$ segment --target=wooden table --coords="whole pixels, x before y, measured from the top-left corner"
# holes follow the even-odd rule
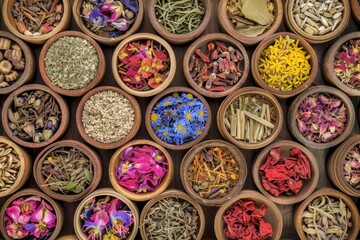
[[[282,213],[284,221],[284,225],[282,239],[298,239],[293,223],[293,205],[287,206],[278,205]],[[75,118],[75,114],[80,98],[76,98],[64,97],[68,103],[71,113],[71,118],[69,127],[62,139],[73,139],[83,141],[76,127]],[[335,149],[320,150],[314,149],[310,149],[318,161],[320,172],[320,178],[318,186],[328,186],[333,187],[329,181],[325,169],[328,153]],[[189,44],[178,46],[173,46],[177,59],[177,67],[176,76],[170,86],[188,86],[184,77],[182,70],[182,62],[184,54]],[[65,210],[66,216],[65,223],[60,235],[70,234],[74,233],[73,222],[73,218],[78,202],[72,203],[61,202]],[[222,139],[216,125],[216,116],[218,108],[223,99],[207,99],[212,109],[212,125],[208,135],[204,140],[213,139]],[[183,190],[180,180],[180,167],[181,161],[186,151],[170,151],[174,161],[175,173],[169,188],[174,188]],[[206,217],[206,227],[203,239],[215,239],[213,227],[215,214],[218,208],[202,206]],[[102,46],[106,57],[106,66],[107,70],[102,85],[118,86],[114,79],[111,69],[111,58],[115,47],[111,47]],[[102,156],[104,174],[98,188],[111,187],[107,173],[111,156],[115,150],[101,150],[97,149],[97,152]],[[257,189],[252,179],[251,172],[252,161],[256,155],[257,151],[249,150],[241,150],[246,158],[249,173],[245,183],[244,189]],[[220,32],[216,13],[218,0],[213,0],[214,7],[210,22],[203,34],[214,33]],[[319,67],[321,66],[322,58],[326,50],[334,41],[314,46],[319,62]],[[142,26],[139,32],[147,32],[156,33],[150,24],[145,0],[145,14]],[[290,139],[294,140],[288,131],[286,121],[284,121],[284,125],[280,134],[278,140]],[[151,139],[146,130],[144,122],[142,124],[140,130],[134,139]],[[350,23],[342,35],[360,30],[352,18]],[[152,98],[137,98],[141,107],[143,116],[144,117],[147,105]],[[285,100],[279,100],[283,110],[285,120],[288,107],[292,103],[293,98]],[[319,85],[324,84],[322,77],[321,71],[319,71],[313,85]],[[36,58],[38,59],[42,45],[29,45],[34,50]],[[38,188],[32,175],[30,179],[24,188],[31,187]],[[33,82],[37,83],[44,84],[37,68],[37,71]],[[253,86],[255,84],[250,74],[244,85],[245,86]],[[34,160],[40,151],[28,149]],[[71,29],[80,31],[72,17]],[[255,48],[254,46],[246,48],[250,58]],[[358,123],[356,123],[352,134],[360,133]],[[1,16],[0,30],[7,30],[4,24]],[[353,97],[352,100],[356,109],[358,104],[358,98]],[[283,23],[277,32],[287,31]],[[5,135],[2,125],[0,127],[0,135]],[[0,96],[1,103],[5,101],[6,96]],[[1,207],[7,198],[2,198],[0,202]],[[138,203],[140,211],[145,203]],[[0,0],[0,7],[2,7],[5,0]],[[141,239],[140,234],[138,234],[138,239]]]

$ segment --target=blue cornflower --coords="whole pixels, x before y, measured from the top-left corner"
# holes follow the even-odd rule
[[[193,120],[194,120],[196,112],[195,114],[193,107],[187,106],[188,105],[184,105],[181,107],[183,112],[182,111],[182,115],[181,115],[183,119],[185,119],[190,122]]]
[[[186,120],[184,119],[180,119],[176,121],[175,120],[173,127],[175,133],[178,134],[183,134],[187,132],[187,126],[188,124]]]
[[[150,120],[151,126],[154,128],[157,124],[158,126],[161,120],[161,116],[156,111],[152,111],[150,115]]]
[[[163,107],[163,108],[172,106],[173,105],[177,103],[176,99],[174,97],[170,96],[166,96],[166,97],[162,99],[159,103],[160,108]]]
[[[169,143],[171,143],[172,137],[173,133],[172,135],[171,129],[167,127],[164,127],[159,130],[155,132],[158,137],[163,141]]]
[[[195,116],[196,119],[201,122],[206,122],[207,120],[207,116],[208,116],[206,107],[203,105],[205,104],[201,104],[194,108]]]

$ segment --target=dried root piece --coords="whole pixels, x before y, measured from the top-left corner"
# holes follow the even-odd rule
[[[4,88],[9,86],[9,83],[5,81],[4,81],[0,83],[0,88]]]
[[[1,37],[0,38],[0,49],[2,50],[6,50],[10,48],[11,44],[11,40],[7,38]]]
[[[22,56],[22,51],[20,50],[11,50],[9,49],[5,51],[4,57],[11,62],[21,60]]]
[[[14,61],[12,63],[14,68],[18,70],[24,70],[25,66],[25,62],[24,59],[20,59],[22,60]]]
[[[0,61],[3,60],[4,56],[5,55],[1,52],[3,51],[0,51]]]
[[[10,73],[12,68],[12,65],[8,60],[4,60],[0,62],[0,73],[6,74],[5,75]]]
[[[0,75],[0,83],[4,81],[4,76],[1,72]]]
[[[22,51],[21,50],[23,49],[20,47],[21,46],[15,43],[11,45],[11,49],[14,50]]]
[[[19,74],[18,72],[13,70],[13,72],[12,70],[9,74],[5,75],[5,79],[7,82],[11,82],[16,80],[18,78]]]

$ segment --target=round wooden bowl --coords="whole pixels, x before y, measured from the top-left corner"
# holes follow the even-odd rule
[[[320,149],[324,149],[332,147],[342,142],[348,137],[352,130],[355,123],[355,111],[353,105],[351,101],[347,95],[341,91],[335,88],[322,85],[320,85],[309,88],[294,99],[290,106],[288,110],[288,127],[290,132],[293,136],[296,139],[304,145],[311,148]],[[329,142],[325,143],[316,143],[311,141],[307,139],[302,135],[298,129],[296,119],[296,114],[300,104],[307,97],[316,93],[327,93],[332,95],[340,99],[344,104],[347,110],[347,120],[345,129],[342,134],[333,140]]]
[[[2,13],[5,25],[9,30],[10,32],[19,38],[27,42],[34,44],[42,44],[48,39],[58,33],[68,28],[70,24],[71,12],[71,5],[70,0],[62,0],[63,4],[63,15],[61,20],[58,26],[56,27],[51,31],[45,34],[37,36],[28,36],[19,32],[16,26],[15,20],[12,14],[12,8],[16,0],[7,0],[6,2],[5,0],[2,9]]]
[[[221,140],[210,140],[199,143],[188,151],[183,158],[180,169],[181,169],[180,175],[182,184],[186,192],[194,199],[201,204],[209,206],[220,206],[234,197],[237,196],[243,187],[247,176],[247,166],[245,158],[242,153],[238,148],[231,144],[225,141]],[[188,178],[188,169],[191,163],[194,161],[196,153],[200,152],[205,148],[210,148],[212,147],[220,147],[227,148],[231,153],[236,161],[239,168],[238,172],[236,172],[239,176],[238,180],[235,186],[231,189],[227,195],[221,198],[213,199],[207,199],[202,197],[196,192],[192,188],[189,183]]]
[[[336,76],[334,69],[334,67],[335,57],[339,48],[348,41],[352,39],[360,39],[360,32],[355,32],[344,35],[337,40],[336,40],[326,52],[323,59],[322,64],[322,73],[325,79],[326,80],[331,84],[338,88],[350,96],[360,96],[360,90],[358,89],[354,89],[347,86],[346,84],[342,83],[338,76]],[[351,3],[355,2],[358,6],[358,1],[354,1]]]
[[[2,108],[2,124],[6,133],[13,141],[22,146],[30,148],[42,148],[54,142],[64,135],[66,131],[69,124],[70,114],[69,109],[66,102],[60,95],[53,91],[49,88],[43,85],[39,84],[29,84],[21,87],[17,89],[8,96],[5,101]],[[9,128],[8,109],[12,106],[14,97],[28,91],[33,91],[35,90],[40,90],[45,92],[51,95],[57,102],[61,111],[61,119],[59,127],[52,137],[48,140],[37,143],[33,142],[28,142],[21,139],[14,135],[11,129]]]
[[[73,234],[69,235],[65,235],[58,238],[56,239],[59,240],[78,240],[77,236]]]
[[[319,170],[317,161],[315,157],[307,148],[300,144],[292,141],[286,140],[281,140],[271,144],[267,146],[258,154],[256,159],[253,165],[252,172],[253,179],[257,187],[265,197],[278,204],[286,205],[293,204],[300,202],[307,198],[315,189],[317,185],[319,177]],[[266,161],[270,151],[273,148],[280,148],[282,152],[282,157],[290,157],[290,149],[296,148],[300,149],[307,157],[309,161],[311,170],[311,174],[310,179],[304,181],[301,189],[297,195],[287,196],[283,194],[279,196],[274,196],[266,190],[264,189],[259,172],[260,172],[260,168]]]
[[[240,34],[236,29],[233,24],[230,20],[227,15],[227,8],[228,0],[220,0],[218,7],[217,13],[217,17],[219,25],[222,30],[236,39],[245,45],[250,46],[255,45],[261,41],[265,38],[275,33],[280,26],[282,22],[283,16],[283,6],[281,0],[274,0],[275,12],[274,20],[269,29],[262,34],[256,37],[250,37]]]
[[[211,124],[211,109],[205,98],[195,91],[189,88],[185,87],[173,87],[165,90],[160,93],[154,97],[148,105],[145,115],[145,125],[148,132],[152,139],[159,144],[164,147],[168,149],[175,150],[184,150],[190,148],[198,143],[203,140],[206,136],[210,128]],[[151,125],[150,118],[151,111],[158,101],[168,95],[169,95],[175,92],[183,92],[192,94],[193,96],[197,98],[203,103],[207,110],[207,119],[204,130],[201,135],[194,140],[189,142],[187,142],[181,145],[170,144],[166,142],[161,140],[155,133]]]
[[[21,197],[35,196],[40,197],[44,200],[54,209],[54,213],[56,216],[56,225],[51,236],[47,239],[49,240],[53,240],[57,239],[57,237],[62,229],[64,222],[64,211],[62,206],[51,198],[42,192],[32,188],[28,188],[20,191],[14,194],[8,199],[7,200],[2,207],[0,215],[0,230],[2,235],[5,239],[6,240],[11,240],[14,238],[9,237],[6,231],[5,226],[5,220],[4,222],[5,212],[6,208],[15,200]]]
[[[225,139],[233,144],[239,148],[244,149],[258,149],[263,147],[269,144],[275,140],[279,134],[283,126],[283,113],[280,104],[276,98],[272,94],[265,90],[260,88],[254,87],[245,87],[235,91],[224,100],[221,104],[218,110],[217,117],[217,125],[219,130],[221,134]],[[225,126],[224,121],[225,113],[230,104],[237,98],[242,95],[259,95],[265,98],[273,105],[275,112],[277,118],[274,124],[275,126],[273,130],[272,135],[264,140],[258,143],[246,143],[248,142],[238,140],[231,136]]]
[[[283,227],[283,220],[282,215],[278,207],[271,201],[261,194],[253,190],[242,190],[238,195],[222,205],[218,210],[216,214],[214,222],[214,226],[215,234],[218,240],[225,240],[230,239],[225,236],[224,232],[224,228],[226,227],[223,217],[225,213],[231,206],[237,202],[242,199],[246,199],[251,198],[256,204],[258,208],[262,202],[268,206],[266,214],[263,218],[266,222],[269,222],[272,226],[273,230],[273,234],[270,240],[277,240],[281,238]]]
[[[134,140],[124,145],[115,152],[112,156],[109,165],[109,175],[110,181],[115,190],[124,196],[134,201],[145,201],[149,200],[153,198],[161,193],[166,190],[172,179],[174,172],[174,167],[172,158],[168,151],[164,148],[158,144],[152,141],[143,139]],[[116,170],[119,165],[120,159],[120,155],[122,151],[131,146],[135,146],[137,145],[149,145],[154,147],[160,150],[164,155],[167,161],[168,165],[168,171],[157,188],[151,192],[141,193],[137,193],[129,190],[118,184],[116,177]]]
[[[359,25],[360,23],[360,3],[357,1],[350,1],[351,5],[352,15],[355,20]]]
[[[144,12],[144,4],[143,0],[138,0],[139,8],[138,13],[134,22],[131,27],[127,30],[125,34],[119,36],[114,38],[103,37],[96,34],[87,28],[82,19],[81,18],[81,6],[83,2],[83,0],[74,0],[74,2],[72,8],[73,16],[75,21],[77,25],[80,29],[82,31],[87,35],[94,39],[98,42],[104,44],[104,45],[113,46],[119,43],[119,42],[127,37],[132,35],[138,31],[141,26],[143,20]]]
[[[331,188],[324,187],[317,190],[306,199],[299,205],[295,209],[293,217],[295,228],[298,235],[301,240],[306,240],[308,239],[302,228],[302,215],[305,210],[310,203],[316,198],[322,196],[328,196],[337,198],[341,198],[346,205],[349,209],[351,213],[352,227],[348,229],[348,238],[346,239],[351,239],[356,240],[359,232],[360,220],[359,211],[357,207],[350,197],[343,193]]]
[[[317,56],[315,51],[310,44],[306,42],[303,38],[298,36],[295,34],[287,32],[282,32],[280,33],[276,33],[272,35],[265,38],[258,46],[255,50],[251,60],[251,67],[252,75],[255,81],[258,85],[279,98],[288,98],[296,95],[308,88],[312,84],[315,79],[318,69],[318,63]],[[311,67],[309,78],[299,87],[289,91],[283,91],[270,87],[262,78],[260,74],[258,66],[260,62],[261,55],[266,48],[276,42],[274,41],[280,37],[286,38],[284,37],[288,36],[292,39],[299,40],[299,45],[311,56],[309,60]]]
[[[101,47],[92,38],[85,34],[77,31],[65,31],[55,35],[48,40],[43,47],[40,53],[39,60],[39,66],[40,74],[46,85],[54,91],[60,94],[72,97],[76,97],[81,96],[101,83],[105,74],[106,67],[105,62],[105,57]],[[68,90],[60,87],[54,84],[47,74],[46,71],[45,59],[48,51],[52,44],[57,41],[63,36],[76,37],[83,38],[91,44],[95,49],[97,54],[98,62],[98,67],[94,78],[84,87],[77,89],[70,89]]]
[[[146,228],[145,230],[145,224],[143,224],[144,221],[150,209],[154,204],[163,199],[170,198],[175,198],[183,200],[189,202],[197,211],[199,218],[199,226],[197,234],[195,239],[197,240],[201,240],[204,232],[205,226],[205,218],[204,213],[201,206],[185,193],[179,190],[174,189],[170,189],[166,191],[155,197],[146,203],[146,204],[141,212],[140,218],[140,222],[142,223],[140,226],[140,233],[143,240],[147,240],[152,239],[147,236]]]
[[[18,44],[21,48],[25,58],[25,68],[22,72],[21,74],[15,82],[9,86],[4,88],[0,88],[0,95],[3,94],[8,94],[10,93],[21,86],[29,82],[33,79],[35,73],[36,67],[35,58],[33,53],[29,46],[23,41],[19,38],[12,34],[8,32],[2,31],[0,31],[0,37],[4,37],[9,39]]]
[[[348,24],[350,20],[351,11],[350,6],[350,1],[346,0],[341,0],[344,6],[343,17],[342,21],[340,22],[333,32],[319,36],[320,35],[311,35],[299,28],[295,21],[292,11],[293,5],[295,0],[287,0],[289,1],[285,1],[285,12],[284,10],[285,23],[288,29],[298,35],[306,39],[309,43],[314,44],[319,44],[328,42],[331,40],[335,39],[337,37],[344,31]],[[351,1],[355,1],[357,0],[353,0]]]
[[[101,149],[112,149],[117,148],[123,145],[132,139],[137,133],[140,127],[141,123],[141,109],[139,104],[135,98],[129,94],[122,90],[116,87],[108,86],[102,86],[95,88],[90,91],[83,96],[77,108],[76,115],[76,122],[77,128],[81,136],[86,142],[95,147]],[[115,142],[109,143],[105,143],[99,142],[90,137],[85,131],[85,129],[82,123],[82,114],[84,107],[85,103],[89,100],[91,96],[104,91],[113,91],[118,93],[122,95],[129,100],[134,110],[135,120],[134,118],[134,123],[128,135],[125,137]]]
[[[206,97],[217,98],[228,96],[232,91],[241,87],[244,83],[247,78],[249,71],[250,65],[248,56],[246,50],[242,44],[232,37],[225,34],[215,33],[211,33],[213,34],[208,34],[201,37],[194,41],[187,50],[184,56],[183,65],[183,71],[186,79],[190,86],[198,92]],[[232,86],[226,86],[225,91],[219,92],[211,92],[202,87],[198,86],[192,77],[189,68],[189,63],[192,56],[193,56],[196,49],[201,48],[211,41],[216,41],[214,40],[219,40],[224,42],[238,49],[242,53],[243,57],[242,69],[243,73],[242,76],[236,84]]]
[[[193,40],[200,36],[203,31],[205,30],[210,20],[212,13],[212,4],[213,4],[211,0],[199,0],[203,3],[205,11],[202,21],[198,28],[190,32],[182,34],[177,34],[168,32],[163,26],[159,23],[155,13],[155,5],[157,4],[157,0],[149,0],[148,5],[148,13],[150,22],[155,31],[162,37],[172,44],[184,44]]]
[[[3,197],[8,196],[16,192],[27,182],[29,178],[32,165],[30,155],[23,149],[13,142],[7,138],[3,136],[0,136],[0,144],[4,143],[12,147],[16,152],[19,156],[20,162],[20,167],[15,181],[11,187],[4,191],[0,192],[0,198]]]
[[[131,230],[129,234],[126,239],[128,240],[132,240],[136,238],[136,235],[138,231],[139,225],[139,211],[136,205],[130,200],[118,193],[114,190],[111,188],[100,188],[102,189],[98,189],[90,194],[81,201],[78,206],[75,212],[73,221],[75,233],[79,239],[87,239],[88,235],[87,237],[84,232],[82,230],[82,221],[80,217],[82,211],[87,201],[91,198],[104,196],[108,196],[112,197],[117,198],[127,205],[127,206],[134,216],[134,222],[132,226],[131,225]]]
[[[123,40],[116,48],[113,54],[112,59],[112,69],[113,75],[116,81],[121,88],[130,94],[135,96],[142,97],[148,97],[153,96],[165,90],[169,85],[175,77],[176,69],[176,57],[174,52],[172,48],[165,40],[158,36],[154,34],[150,33],[138,33],[130,36]],[[135,90],[127,86],[122,79],[118,71],[118,67],[119,61],[118,55],[120,51],[123,47],[129,43],[136,41],[142,40],[146,40],[149,39],[155,41],[165,48],[168,53],[170,60],[170,66],[169,73],[165,81],[159,86],[157,88],[146,91],[141,91]]]
[[[101,159],[99,155],[90,148],[84,144],[78,141],[72,140],[63,140],[54,143],[48,146],[41,151],[38,155],[34,163],[33,174],[35,180],[40,189],[53,199],[59,200],[67,202],[74,202],[80,200],[90,193],[95,190],[99,183],[101,179],[102,173]],[[44,161],[50,153],[62,147],[68,147],[75,148],[81,151],[84,155],[88,157],[93,166],[94,172],[92,181],[86,189],[82,192],[78,194],[63,194],[60,192],[53,191],[49,186],[44,186],[46,178],[41,173],[42,169],[42,165]]]

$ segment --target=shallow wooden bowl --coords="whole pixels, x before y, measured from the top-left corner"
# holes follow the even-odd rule
[[[148,97],[153,96],[165,90],[169,85],[175,77],[176,69],[176,57],[174,52],[172,48],[165,40],[158,36],[154,34],[150,33],[138,33],[128,37],[121,42],[116,48],[113,54],[112,59],[112,70],[114,78],[121,88],[130,94],[135,96],[142,97]],[[126,45],[134,41],[146,40],[149,39],[158,42],[161,46],[165,47],[165,48],[168,53],[170,61],[170,66],[169,73],[165,81],[157,88],[146,91],[141,91],[135,90],[127,86],[122,79],[118,71],[118,67],[119,61],[118,55],[121,49]]]
[[[351,3],[351,5],[352,15],[355,20],[359,25],[360,23],[360,3],[358,1],[354,0],[349,2]]]
[[[81,6],[83,2],[83,0],[74,0],[72,7],[73,16],[76,23],[82,32],[94,39],[98,42],[104,44],[104,45],[113,46],[119,43],[119,42],[127,37],[132,35],[138,31],[142,24],[144,13],[144,0],[138,0],[139,8],[138,13],[136,17],[136,19],[132,26],[127,30],[125,34],[119,36],[114,38],[103,37],[96,34],[87,28],[82,19],[81,18]]]
[[[7,0],[3,2],[2,13],[4,21],[4,22],[6,26],[12,34],[13,34],[24,41],[34,44],[42,44],[48,39],[58,33],[68,28],[70,24],[71,12],[71,5],[70,0],[62,0],[64,9],[62,18],[58,26],[48,33],[42,35],[36,36],[28,36],[21,33],[18,30],[15,23],[15,20],[12,14],[12,8],[16,0]]]
[[[218,210],[216,214],[214,222],[214,226],[215,234],[218,240],[225,240],[230,239],[225,236],[224,232],[224,228],[226,227],[223,217],[225,213],[233,204],[237,202],[241,199],[246,199],[251,198],[256,204],[258,208],[262,202],[268,206],[266,214],[263,219],[271,224],[273,229],[273,234],[270,240],[277,240],[281,238],[283,227],[283,220],[282,215],[278,207],[271,201],[267,198],[261,194],[253,190],[242,190],[238,195],[222,205]]]
[[[6,133],[13,141],[22,146],[30,148],[42,148],[56,141],[65,134],[66,131],[69,124],[70,117],[70,113],[67,104],[63,98],[58,94],[49,88],[43,85],[39,84],[29,84],[21,87],[17,89],[8,96],[3,104],[1,116],[2,116],[2,124]],[[14,135],[11,129],[9,128],[8,109],[12,106],[14,97],[28,91],[33,91],[35,90],[40,90],[45,92],[51,95],[57,102],[61,111],[61,119],[59,127],[52,137],[48,140],[37,143],[33,142],[28,142],[21,139]]]
[[[76,97],[81,96],[101,83],[105,74],[106,65],[105,64],[105,57],[101,47],[91,38],[85,34],[77,31],[65,31],[55,35],[48,40],[43,47],[40,53],[39,60],[39,66],[40,74],[46,85],[54,91],[60,94],[72,97]],[[98,67],[94,78],[84,87],[77,89],[72,89],[68,90],[60,87],[54,84],[47,74],[46,71],[45,59],[48,51],[52,44],[64,36],[75,37],[79,37],[84,39],[90,43],[95,49],[97,54],[98,62]]]

